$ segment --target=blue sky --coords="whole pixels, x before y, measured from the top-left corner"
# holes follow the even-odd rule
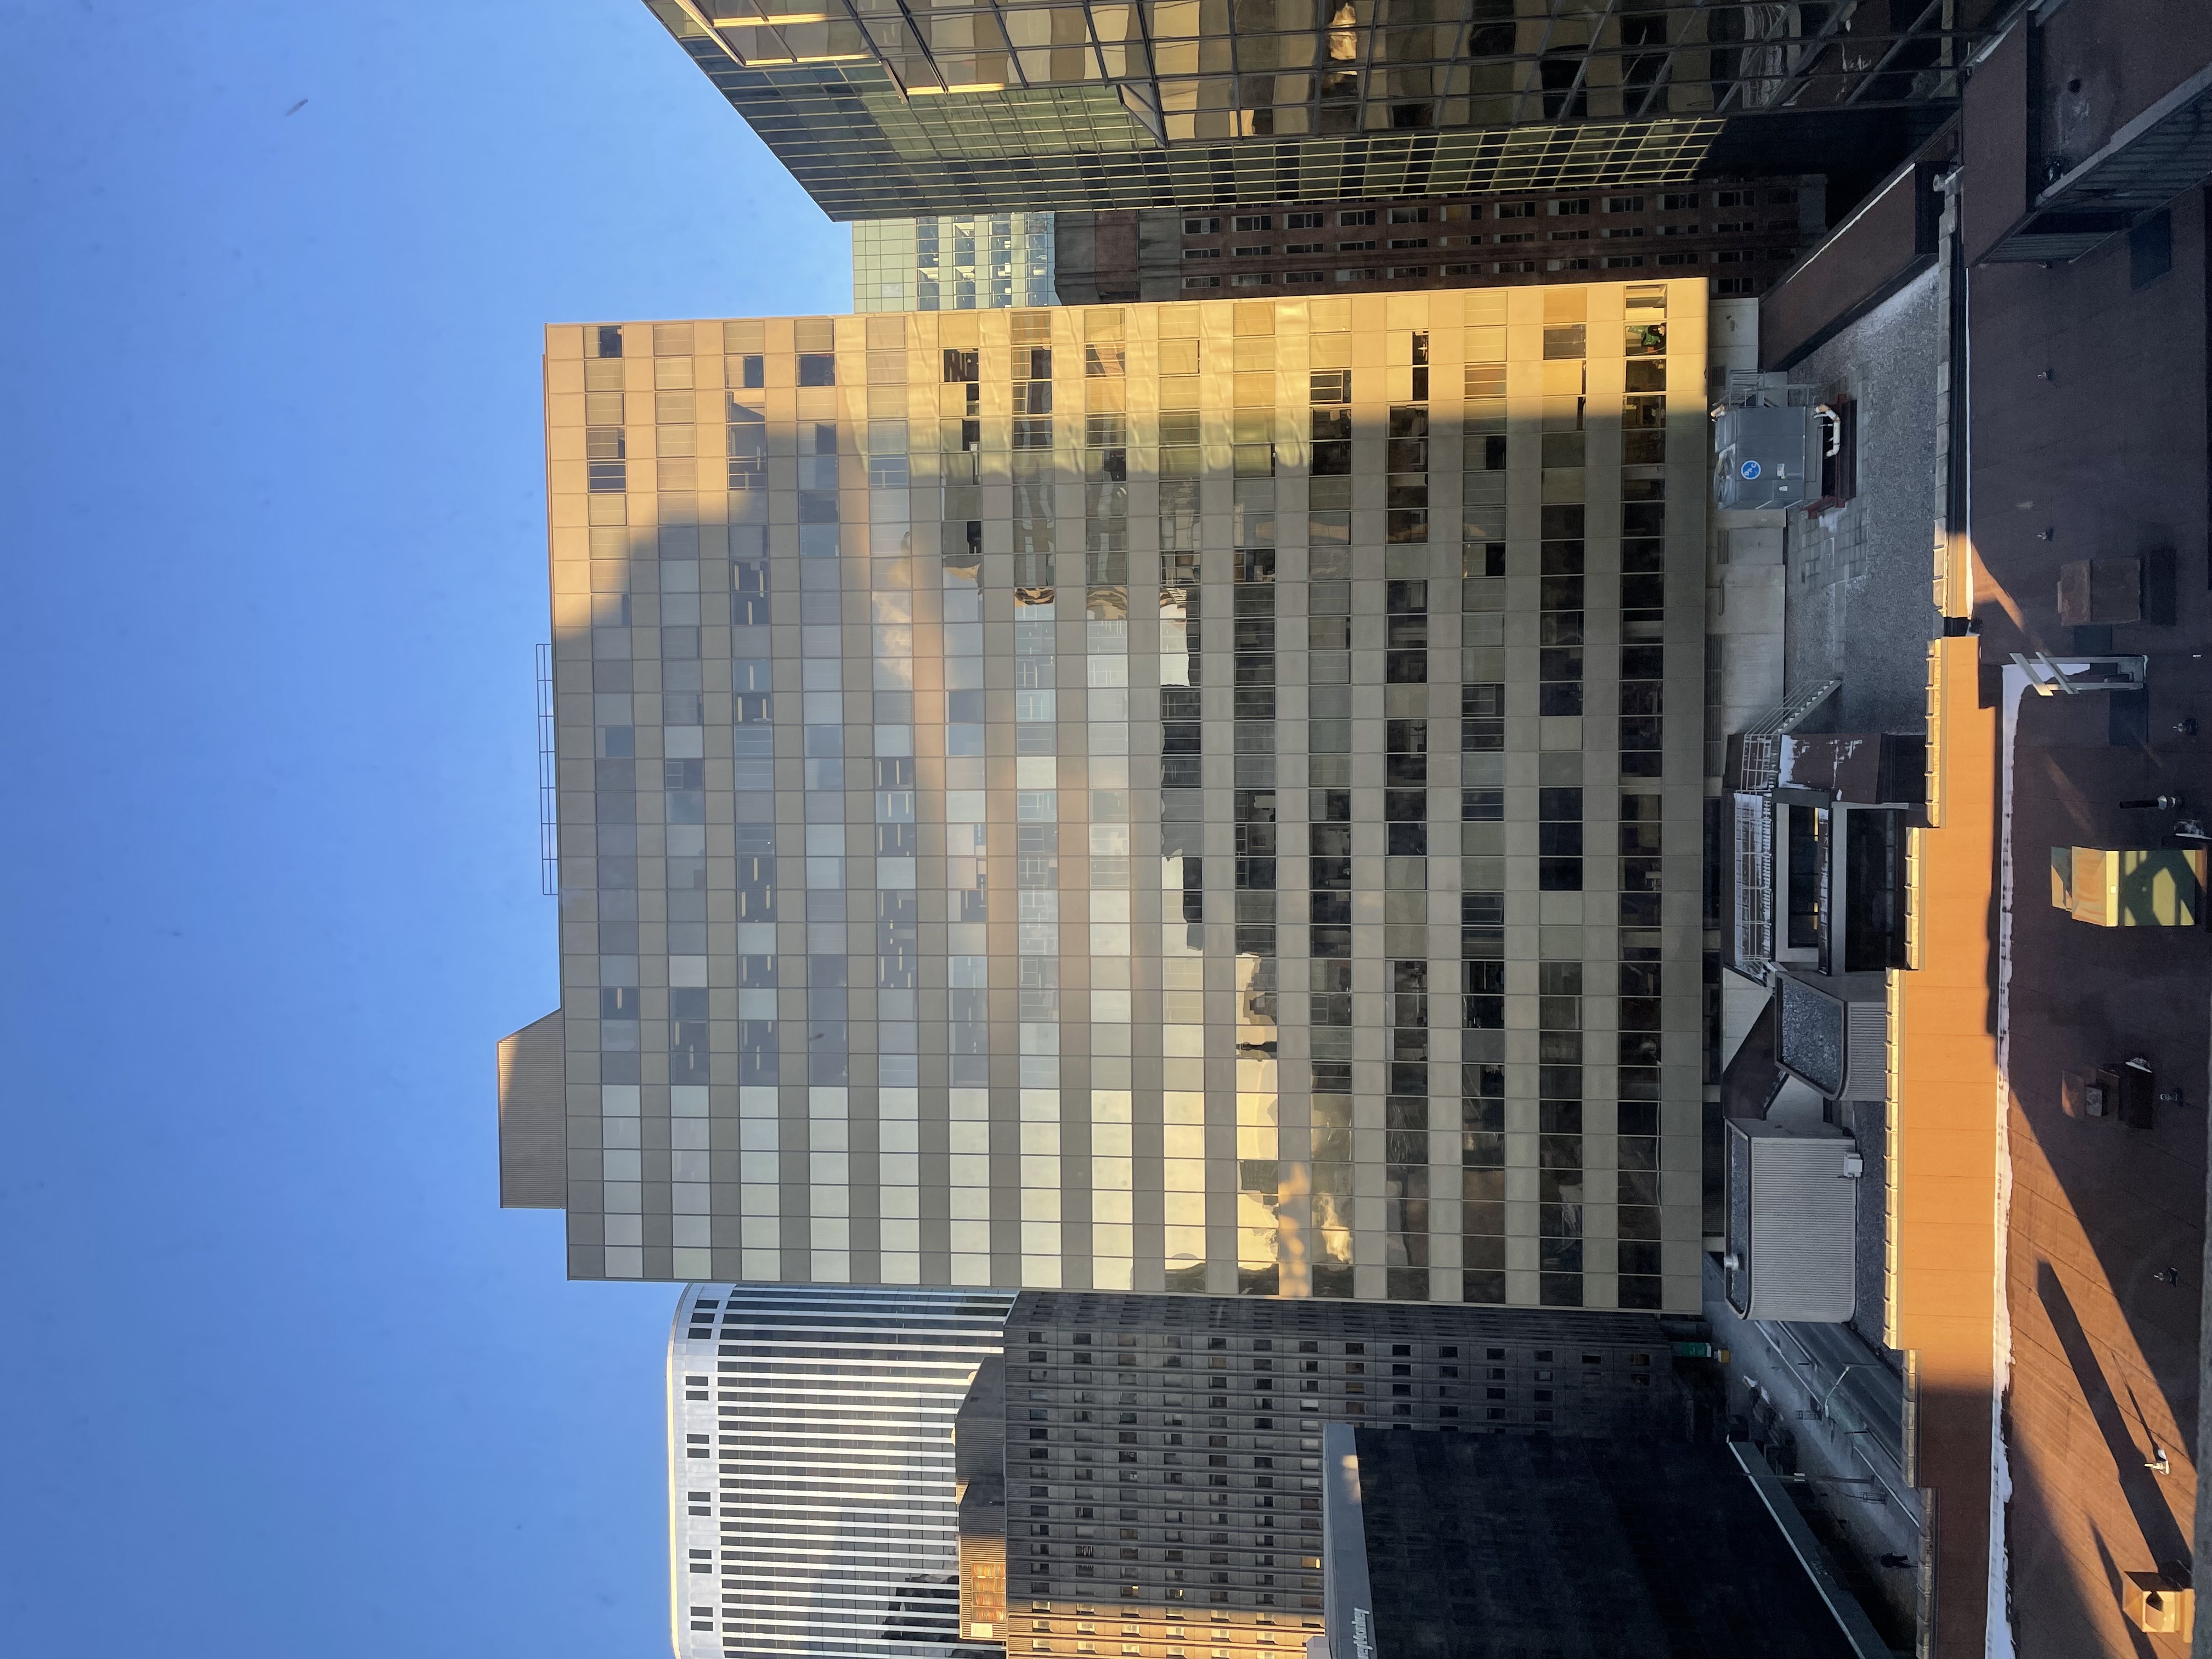
[[[496,1209],[493,1042],[555,1004],[554,903],[538,894],[532,646],[547,635],[538,331],[544,321],[847,309],[848,233],[823,220],[635,0],[143,5],[112,0],[0,0],[10,94],[0,112],[0,287],[8,337],[0,422],[10,471],[0,666],[12,720],[0,817],[0,1038],[9,1053],[0,1174],[1,1650],[17,1659],[136,1655],[616,1659],[667,1653],[660,1374],[672,1288],[564,1283],[557,1216]]]

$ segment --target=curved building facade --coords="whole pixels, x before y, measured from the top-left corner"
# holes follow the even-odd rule
[[[952,1422],[980,1364],[999,1352],[1010,1297],[958,1291],[696,1284],[684,1288],[672,1332],[668,1373],[672,1636],[678,1659],[728,1655],[753,1659],[924,1659],[946,1653],[958,1638],[957,1553]]]

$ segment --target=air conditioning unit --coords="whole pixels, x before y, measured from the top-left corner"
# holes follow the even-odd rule
[[[1782,508],[1802,505],[1817,495],[1820,465],[1814,410],[1803,406],[1724,406],[1715,416],[1715,501],[1719,508],[1741,510]]]
[[[1864,1164],[1850,1137],[1832,1124],[1791,1127],[1756,1118],[1730,1118],[1726,1126],[1728,1225],[1724,1265],[1728,1300],[1738,1314],[1748,1318],[1810,1322],[1845,1322],[1855,1311],[1854,1242],[1857,1190]]]

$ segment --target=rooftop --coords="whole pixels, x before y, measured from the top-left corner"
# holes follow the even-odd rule
[[[1755,1486],[1727,1444],[1588,1441],[1358,1429],[1356,1442],[1376,1650],[1392,1659],[1506,1659],[1540,1653],[1553,1659],[1848,1659],[1856,1650]]]

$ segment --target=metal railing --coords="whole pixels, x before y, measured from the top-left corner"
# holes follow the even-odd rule
[[[544,642],[536,647],[536,701],[538,753],[538,790],[541,891],[547,896],[557,896],[559,890],[557,796],[556,726],[554,702],[551,644]]]
[[[1741,736],[1741,777],[1737,787],[1746,791],[1771,791],[1778,784],[1782,741],[1842,686],[1841,679],[1831,678],[1809,684],[1745,729]]]
[[[1732,802],[1733,855],[1735,868],[1734,963],[1745,973],[1763,975],[1773,955],[1772,807],[1770,797],[1756,792],[1738,791]]]

